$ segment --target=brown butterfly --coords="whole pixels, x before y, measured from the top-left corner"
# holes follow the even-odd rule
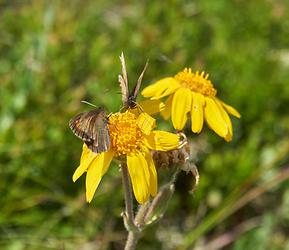
[[[141,85],[142,79],[148,65],[148,62],[146,63],[144,68],[140,76],[139,77],[137,82],[131,93],[129,92],[127,75],[126,66],[123,52],[120,57],[120,59],[122,67],[122,75],[120,75],[118,76],[121,89],[122,96],[122,100],[124,108],[135,108],[136,104],[137,106],[136,99],[137,95],[139,91]]]
[[[110,147],[110,138],[108,124],[108,118],[105,113],[105,110],[101,107],[100,107],[93,110],[86,112],[81,113],[75,116],[70,120],[69,125],[74,134],[85,142],[89,149],[95,153],[99,153],[108,151]]]

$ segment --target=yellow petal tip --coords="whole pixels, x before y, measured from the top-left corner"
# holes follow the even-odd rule
[[[93,195],[89,194],[91,193],[86,193],[86,199],[87,203],[91,203],[92,199],[93,199]]]
[[[76,170],[72,177],[73,182],[76,182],[81,175],[79,175],[79,174]]]

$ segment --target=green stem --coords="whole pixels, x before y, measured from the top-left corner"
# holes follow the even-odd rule
[[[140,206],[139,207],[137,214],[136,212],[135,221],[135,223],[141,230],[144,225],[144,221],[149,209],[151,205],[151,203],[152,202],[148,201],[147,202]]]
[[[124,221],[126,228],[128,232],[128,236],[125,247],[125,250],[132,250],[136,249],[136,247],[139,237],[138,229],[134,222],[133,201],[131,185],[128,171],[127,164],[123,161],[120,165],[122,171],[123,181],[125,200],[125,208]]]
[[[158,219],[160,219],[166,209],[167,203],[166,201],[169,200],[174,190],[174,184],[176,177],[180,170],[181,169],[177,168],[172,177],[169,183],[165,185],[167,188],[162,188],[158,194],[153,200],[152,202],[148,201],[144,204],[140,206],[138,212],[134,218],[133,205],[133,201],[131,184],[127,166],[126,162],[122,162],[120,165],[122,171],[123,181],[125,200],[125,207],[126,207],[124,215],[123,214],[124,219],[124,223],[126,228],[128,232],[128,236],[124,250],[135,250],[139,239],[141,231],[146,227],[146,219],[150,218],[153,213],[158,207],[162,210],[161,215]],[[166,206],[160,206],[163,202]]]
[[[131,231],[130,231],[128,235],[128,236],[124,250],[135,250],[136,248],[137,243],[139,238],[139,234],[135,232]]]
[[[127,218],[131,224],[134,224],[133,203],[132,193],[128,170],[127,166],[125,162],[123,162],[119,165],[121,166],[123,181],[124,190],[125,200],[125,207],[126,207],[125,211]]]

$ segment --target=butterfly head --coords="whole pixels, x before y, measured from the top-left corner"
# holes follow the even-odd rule
[[[129,97],[127,99],[126,106],[129,108],[135,108],[137,105],[136,99],[133,95],[129,95]]]

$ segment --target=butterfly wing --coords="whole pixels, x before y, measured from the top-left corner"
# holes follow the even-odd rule
[[[110,139],[108,126],[108,122],[103,108],[98,108],[88,112],[81,113],[77,115],[70,120],[69,125],[74,134],[81,139],[86,143],[89,149],[96,153],[104,152],[109,150],[110,146]]]
[[[122,101],[124,105],[127,101],[129,97],[128,83],[126,67],[124,56],[123,52],[120,57],[121,64],[122,68],[122,75],[119,75],[118,78],[120,85],[122,97]]]
[[[94,140],[91,146],[89,143],[88,146],[93,152],[99,151],[97,152],[105,152],[109,150],[110,148],[110,139],[109,130],[107,125],[106,123],[105,127],[100,128],[98,129],[97,138],[99,140]]]
[[[120,57],[121,64],[122,68],[122,75],[119,75],[118,78],[120,85],[122,96],[122,102],[124,107],[129,108],[133,108],[136,104],[136,98],[139,91],[144,74],[148,65],[148,62],[146,62],[145,66],[140,76],[139,77],[137,82],[131,93],[129,91],[128,87],[128,83],[126,67],[124,56],[123,52]]]
[[[137,82],[130,95],[133,99],[135,101],[141,85],[143,77],[148,65],[148,61],[147,61],[141,74],[139,77]]]

